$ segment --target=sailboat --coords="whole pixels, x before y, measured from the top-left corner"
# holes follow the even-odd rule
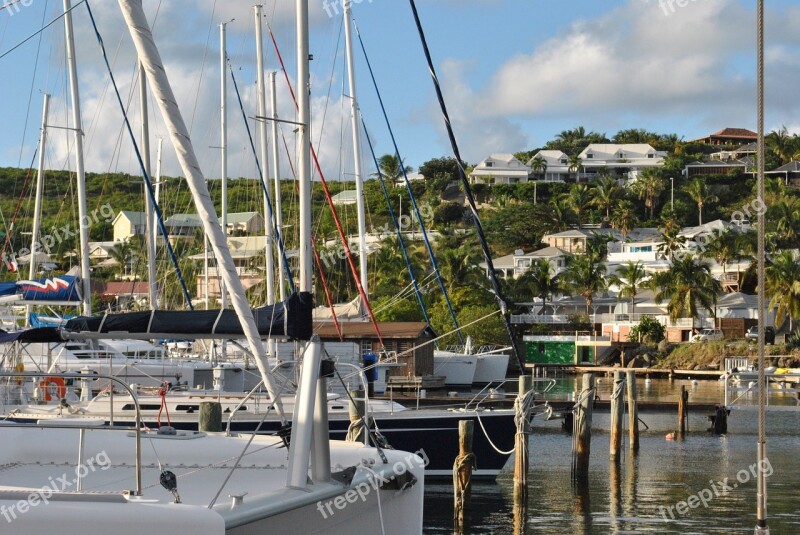
[[[259,533],[333,533],[376,532],[404,534],[421,532],[424,459],[415,454],[329,440],[324,399],[327,366],[322,364],[319,340],[306,340],[291,433],[280,435],[231,435],[178,431],[172,428],[144,431],[139,421],[134,430],[62,420],[32,426],[4,422],[0,429],[4,445],[0,455],[0,513],[8,524],[2,532],[16,534],[85,533],[87,529],[125,534],[154,533],[236,534]],[[264,354],[256,324],[239,283],[189,137],[172,92],[140,0],[119,0],[119,4],[154,93],[221,270],[242,330],[256,359],[276,412],[283,413],[270,373],[264,364]],[[309,136],[308,73],[308,0],[298,0],[298,76],[301,99],[299,128],[301,196],[301,293],[311,289]],[[71,22],[70,0],[65,0],[65,23]],[[296,321],[311,321],[300,314]]]

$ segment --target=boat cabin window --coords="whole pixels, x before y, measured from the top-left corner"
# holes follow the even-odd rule
[[[145,410],[150,411],[156,411],[161,408],[161,404],[140,404],[140,410],[145,411]],[[122,408],[123,411],[135,411],[135,406],[132,402],[128,404],[125,404]]]

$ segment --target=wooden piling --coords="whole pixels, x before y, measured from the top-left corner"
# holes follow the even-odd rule
[[[591,436],[592,413],[594,398],[594,374],[587,373],[582,375],[582,387],[579,400],[580,399],[575,417],[576,436],[573,437],[574,449],[573,478],[576,480],[583,480],[588,478]]]
[[[629,420],[629,434],[630,448],[632,453],[637,453],[639,449],[639,435],[638,418],[637,395],[637,389],[634,370],[628,370],[626,379],[627,383],[628,406]]]
[[[454,468],[455,475],[454,480],[454,519],[455,529],[458,534],[469,530],[469,514],[471,507],[471,477],[474,467],[475,458],[472,450],[474,425],[473,420],[460,420],[459,425],[459,454],[455,461]]]
[[[681,390],[678,402],[678,418],[679,422],[678,429],[678,437],[682,439],[686,431],[686,421],[688,410],[688,393],[686,390],[685,385],[681,385]]]
[[[528,451],[528,441],[530,434],[530,430],[525,417],[524,421],[521,420],[518,424],[515,437],[515,467],[514,471],[515,499],[526,500],[527,496],[527,476],[529,464]],[[520,404],[533,385],[532,376],[522,375],[519,378],[519,384],[518,395]]]
[[[727,434],[727,421],[728,411],[726,407],[720,407],[718,406],[715,412],[713,423],[713,432],[718,435]]]
[[[624,404],[624,380],[622,372],[614,372],[614,384],[610,401],[611,405],[611,424],[610,447],[610,459],[615,462],[619,462],[621,448]]]
[[[201,402],[198,419],[198,427],[199,431],[208,432],[221,432],[222,428],[222,413],[221,404],[218,402]]]

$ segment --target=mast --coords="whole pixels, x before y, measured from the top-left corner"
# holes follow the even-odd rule
[[[63,0],[65,36],[71,98],[72,126],[74,133],[79,221],[79,234],[81,251],[80,259],[82,286],[83,315],[91,315],[91,289],[89,255],[89,218],[87,214],[87,200],[85,178],[83,138],[81,115],[74,40],[71,8],[71,0]]]
[[[162,158],[163,138],[158,138],[157,151],[156,174],[155,180],[154,187],[154,193],[156,204],[160,203],[161,172],[162,166]],[[155,227],[154,223],[153,227]]]
[[[265,188],[269,188],[268,165],[268,150],[266,116],[266,94],[264,74],[263,42],[262,37],[262,5],[255,5],[254,9],[257,58],[257,88],[258,110],[259,119],[258,123],[260,138],[261,166],[262,180]],[[266,302],[269,306],[274,303],[274,276],[273,243],[273,233],[271,213],[268,196],[265,189],[264,200],[265,255],[266,265],[265,275],[266,283]]]
[[[312,264],[313,260],[311,249],[311,202],[312,180],[311,176],[310,105],[309,45],[308,30],[308,6],[305,0],[297,0],[297,75],[298,121],[297,140],[298,160],[297,173],[300,203],[299,210],[300,241],[299,254],[300,266],[299,291],[312,292]]]
[[[227,155],[227,108],[226,104],[227,92],[226,61],[227,61],[226,40],[226,23],[220,23],[220,96],[221,156],[221,223],[224,232],[227,236],[228,205],[227,190],[228,168]],[[221,308],[227,308],[227,288],[220,282],[219,275],[217,271],[217,280],[220,287],[221,297]]]
[[[142,7],[141,0],[118,0],[140,60],[147,71],[150,87],[160,108],[188,186],[191,191],[199,216],[217,259],[224,284],[229,288],[231,301],[240,321],[251,351],[254,356],[270,398],[282,420],[285,420],[281,402],[271,374],[268,368],[264,348],[241,282],[236,274],[236,268],[233,262],[202,172],[191,142],[188,130],[181,114]]]
[[[150,308],[154,310],[158,308],[157,292],[156,247],[155,211],[149,194],[145,190],[146,220],[146,239],[148,262],[149,299]],[[139,62],[139,84],[142,127],[141,151],[145,173],[151,177],[151,159],[149,125],[149,116],[147,98],[147,86],[146,73],[143,67]],[[145,181],[144,188],[148,187]]]
[[[36,276],[36,256],[40,247],[38,240],[40,231],[41,208],[43,192],[45,149],[47,133],[46,134],[49,108],[49,103],[50,95],[46,93],[43,96],[43,104],[38,160],[33,226],[31,239],[29,280],[34,280]],[[30,327],[30,315],[32,307],[29,304],[26,308],[25,325]]]
[[[280,179],[280,170],[278,136],[278,120],[277,105],[276,82],[276,72],[272,71],[269,74],[271,109],[271,137],[272,159],[274,186],[274,204],[275,224],[278,230],[279,236],[284,236],[282,217],[281,184]],[[284,263],[278,260],[278,285],[280,302],[285,299],[285,280]],[[285,244],[285,238],[283,240]]]
[[[345,0],[343,13],[344,19],[346,54],[348,69],[348,77],[350,97],[354,160],[354,166],[357,200],[357,213],[359,240],[359,247],[360,277],[365,296],[368,297],[366,234],[365,207],[361,154],[361,144],[358,114],[357,89],[355,79],[355,67],[354,63],[351,22],[351,4],[350,0]]]

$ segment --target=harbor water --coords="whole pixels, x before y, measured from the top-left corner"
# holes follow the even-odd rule
[[[641,377],[637,382],[640,401],[676,401],[681,384],[691,393],[688,432],[683,441],[667,440],[667,434],[677,430],[677,412],[641,412],[640,452],[635,456],[626,448],[618,466],[609,461],[609,412],[594,412],[589,483],[573,484],[571,478],[571,439],[558,420],[546,421],[537,415],[529,447],[530,454],[529,489],[524,529],[515,529],[513,489],[513,458],[495,482],[476,481],[473,485],[470,533],[539,533],[612,534],[643,533],[708,534],[753,533],[756,520],[756,476],[757,411],[733,409],[728,420],[728,433],[720,437],[708,432],[710,410],[691,410],[691,403],[719,403],[723,398],[722,382],[655,379],[647,383]],[[800,534],[800,472],[795,461],[800,450],[800,408],[791,395],[772,393],[770,402],[781,407],[768,413],[767,463],[764,467],[768,489],[768,517],[771,534]],[[424,533],[453,533],[453,483],[441,481],[426,485]],[[563,399],[574,389],[575,378],[560,379],[553,397]],[[608,399],[613,380],[604,376],[597,389],[601,399]],[[747,392],[740,401],[756,402],[755,392]]]

